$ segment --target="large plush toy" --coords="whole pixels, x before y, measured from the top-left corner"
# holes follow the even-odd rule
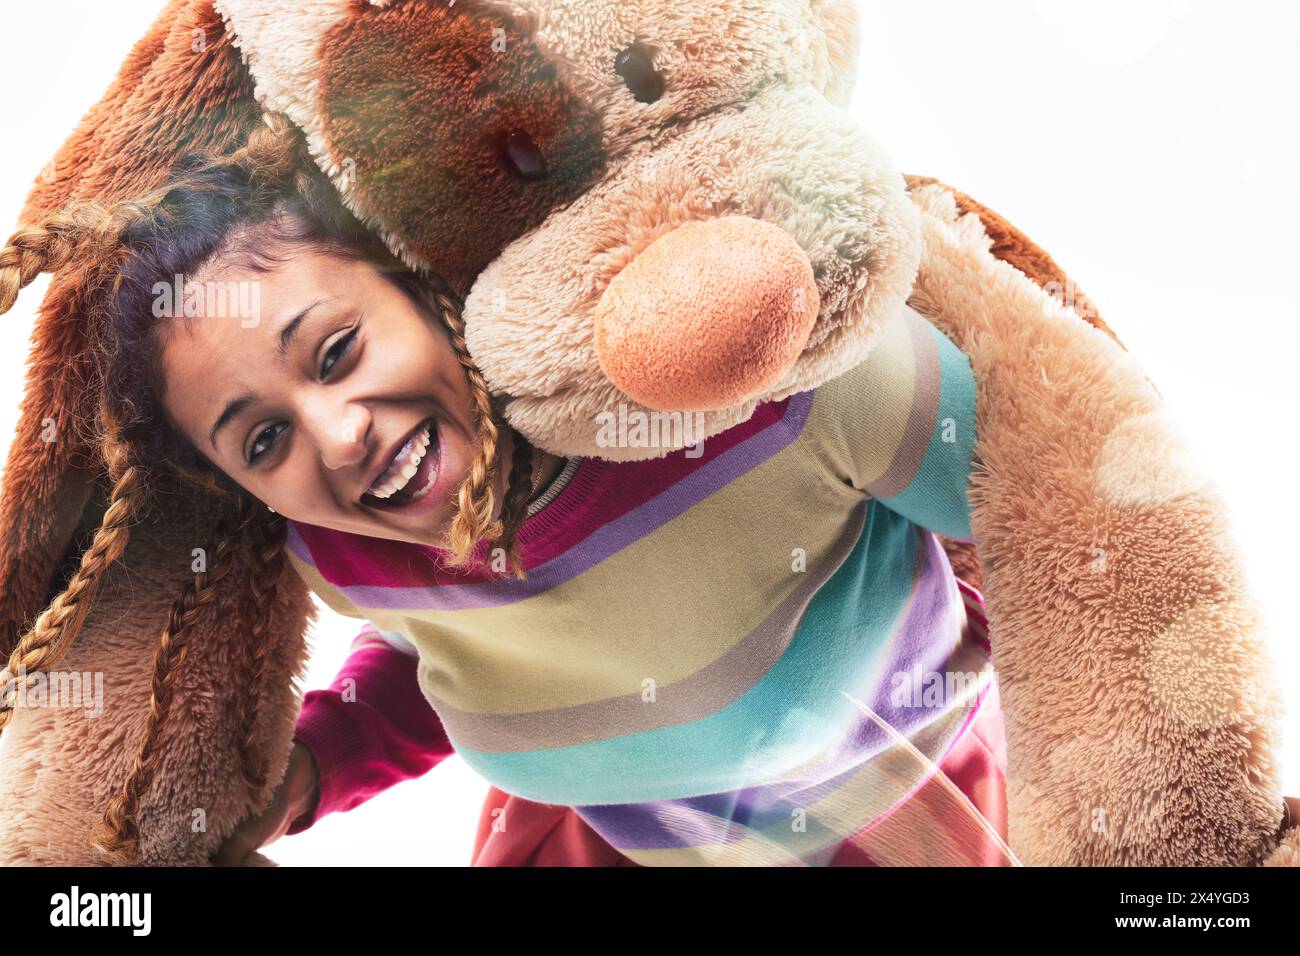
[[[948,542],[954,569],[983,586],[1006,723],[1009,843],[1024,863],[1243,865],[1300,861],[1300,829],[1285,830],[1277,761],[1280,696],[1217,491],[1191,460],[1156,389],[1050,257],[990,210],[930,179],[904,177],[846,111],[860,34],[852,0],[372,0],[172,0],[33,189],[21,220],[30,223],[78,198],[127,199],[160,184],[180,150],[229,150],[265,108],[289,115],[350,208],[409,264],[439,273],[464,300],[468,345],[518,431],[552,453],[629,459],[677,450],[604,440],[593,424],[604,413],[686,412],[699,427],[676,444],[705,440],[749,418],[759,404],[817,387],[863,362],[905,303],[934,323],[969,357],[977,385],[977,462],[969,493],[975,544]],[[190,557],[224,515],[201,495],[160,492],[92,600],[65,599],[56,613],[87,618],[61,669],[105,676],[102,718],[54,708],[18,708],[0,740],[0,852],[7,863],[98,863],[86,833],[140,759],[150,774],[135,804],[144,863],[202,864],[242,818],[266,805],[289,751],[312,604],[295,562],[268,594],[247,551],[231,554],[223,586],[197,614]],[[109,560],[88,542],[105,522],[103,464],[94,453],[95,380],[86,348],[101,276],[89,262],[57,274],[38,319],[24,404],[0,503],[0,619],[7,656],[83,563]],[[174,687],[155,680],[160,629],[176,613],[189,614],[188,660]],[[250,693],[243,647],[267,601],[266,666]],[[0,262],[0,308],[32,277],[14,260]],[[264,786],[248,788],[238,769],[249,758],[270,762]],[[153,733],[159,698],[170,708],[165,734]]]

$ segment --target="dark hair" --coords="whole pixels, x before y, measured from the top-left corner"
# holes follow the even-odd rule
[[[156,317],[157,283],[172,285],[174,276],[182,283],[202,272],[236,265],[262,274],[307,249],[370,263],[426,313],[430,307],[421,287],[448,293],[436,276],[419,276],[391,254],[386,246],[344,209],[331,185],[313,168],[294,169],[277,176],[278,157],[262,157],[271,167],[240,163],[212,164],[200,154],[187,154],[176,163],[173,184],[158,203],[125,227],[119,241],[126,258],[118,268],[101,350],[104,394],[116,411],[121,434],[145,461],[163,464],[183,473],[209,471],[232,496],[244,493],[240,486],[170,426],[162,410],[165,396],[158,338],[162,325]],[[177,308],[172,317],[188,324],[184,308]],[[274,148],[293,144],[281,141]]]
[[[10,654],[8,672],[0,677],[0,732],[8,724],[18,687],[14,675],[52,668],[75,640],[105,572],[126,548],[131,523],[143,510],[150,490],[175,477],[202,485],[231,505],[219,523],[207,570],[197,573],[174,604],[160,641],[146,729],[131,773],[91,840],[108,857],[126,860],[139,853],[135,819],[140,795],[151,781],[162,752],[158,747],[192,625],[215,600],[216,588],[233,567],[236,554],[247,547],[253,559],[248,582],[255,610],[252,632],[240,645],[237,680],[248,692],[240,695],[239,746],[244,777],[254,789],[266,785],[266,771],[254,761],[253,734],[258,686],[270,651],[270,605],[284,565],[285,522],[257,507],[258,503],[168,424],[162,408],[156,285],[228,260],[264,270],[279,262],[276,252],[307,247],[371,263],[426,313],[445,324],[474,396],[479,440],[469,472],[458,491],[458,510],[452,522],[450,563],[460,566],[484,559],[475,552],[482,539],[505,551],[511,574],[524,577],[515,536],[526,515],[532,447],[516,432],[506,498],[497,519],[495,481],[500,472],[498,440],[503,426],[484,379],[466,348],[460,303],[438,279],[407,268],[343,206],[337,192],[309,158],[301,132],[281,114],[269,113],[248,132],[242,146],[225,156],[186,155],[178,161],[167,184],[144,198],[107,207],[83,202],[17,231],[0,253],[0,314],[10,309],[20,289],[40,273],[102,261],[112,281],[86,280],[103,301],[103,318],[91,328],[99,396],[94,438],[112,488],[103,518],[76,571]]]
[[[441,322],[472,385],[479,431],[479,448],[458,497],[460,506],[451,531],[451,564],[470,565],[479,540],[487,537],[504,550],[512,573],[523,576],[515,538],[526,512],[531,447],[521,435],[514,435],[515,458],[523,467],[510,469],[510,487],[500,520],[494,522],[498,438],[502,424],[485,381],[465,346],[461,304],[438,277],[409,268],[345,208],[336,190],[310,160],[300,130],[275,113],[270,120],[254,129],[238,159],[217,162],[202,155],[185,155],[177,162],[171,186],[120,231],[118,245],[126,257],[117,268],[100,356],[104,412],[127,447],[134,450],[140,462],[163,467],[234,496],[247,496],[240,486],[170,426],[164,413],[159,331],[162,326],[154,314],[157,284],[226,264],[239,264],[264,273],[306,248],[369,263],[429,317]]]

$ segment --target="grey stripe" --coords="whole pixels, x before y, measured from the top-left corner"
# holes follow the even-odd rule
[[[580,457],[575,457],[567,460],[564,467],[539,498],[529,504],[526,516],[531,517],[539,512],[554,500],[562,492],[578,469],[584,458]]]

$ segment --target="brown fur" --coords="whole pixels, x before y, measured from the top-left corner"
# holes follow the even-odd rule
[[[990,621],[1008,715],[1013,846],[1030,862],[1255,862],[1265,854],[1278,810],[1262,659],[1243,608],[1215,605],[1238,582],[1216,539],[1218,513],[1211,498],[1126,516],[1122,523],[1098,514],[999,417],[1017,408],[1049,416],[1060,393],[1025,387],[1014,346],[991,347],[953,306],[968,293],[936,263],[946,253],[1018,296],[1012,274],[1041,290],[1063,276],[1049,257],[989,210],[955,193],[953,211],[976,213],[979,231],[929,212],[926,226],[934,240],[913,301],[970,353],[982,384],[981,413],[999,438],[978,448],[989,470],[977,484],[976,530],[989,547]],[[105,674],[105,712],[99,719],[48,707],[20,710],[0,738],[0,863],[79,864],[104,862],[88,843],[88,826],[125,783],[160,689],[153,677],[161,627],[192,580],[190,551],[209,542],[220,510],[213,499],[184,488],[157,488],[120,559],[108,569],[78,640],[61,667]],[[223,590],[187,634],[188,660],[174,674],[167,733],[155,748],[152,786],[138,797],[143,862],[201,865],[240,819],[264,806],[287,761],[305,655],[304,631],[314,612],[304,584],[286,574],[269,602],[270,626],[256,636],[257,594]],[[208,0],[173,0],[124,64],[117,80],[56,155],[56,179],[34,189],[22,217],[27,223],[79,196],[111,201],[156,186],[182,145],[222,151],[255,110],[250,83]],[[38,322],[24,404],[0,502],[0,519],[12,532],[0,542],[0,625],[10,646],[44,607],[60,557],[93,498],[100,463],[83,435],[93,409],[93,385],[86,362],[86,273],[74,269],[53,281]],[[388,208],[387,177],[424,150],[442,149],[456,159],[408,195],[439,196],[444,176],[485,164],[435,137],[442,117],[432,89],[394,85],[410,64],[395,50],[378,72],[340,52],[320,82],[369,89],[372,101],[338,102],[329,134],[336,159],[367,148],[347,111],[400,109],[403,93],[419,106],[409,144],[357,170],[358,200]],[[451,216],[467,254],[445,266],[470,269],[545,211],[506,193],[460,198],[476,215]],[[571,129],[550,125],[568,109],[558,88],[553,98],[525,104],[500,93],[501,117],[581,145],[589,117]],[[1068,350],[1061,374],[1078,376],[1080,401],[1139,387],[1138,376],[1107,375],[1089,348]],[[1103,531],[1109,547],[1129,545],[1133,558],[1104,578],[1074,578],[1051,561],[1093,546]],[[1171,684],[1154,698],[1142,682],[1135,653],[1159,670],[1184,659],[1200,662],[1206,680],[1190,694]],[[391,226],[411,234],[412,246],[433,257],[448,243],[426,230],[425,209],[396,201]],[[1117,823],[1112,839],[1097,839],[1083,821],[1099,801]],[[1207,543],[1146,554],[1145,544],[1168,540],[1171,524]],[[1166,815],[1150,796],[1191,793],[1193,810]],[[456,18],[412,10],[364,27],[383,40],[403,17]],[[266,773],[268,785],[251,791],[246,783],[241,746]],[[1078,721],[1093,705],[1079,689],[1113,690],[1091,726]],[[1300,858],[1300,827],[1268,862],[1294,865]],[[1143,622],[1148,636],[1137,643],[1114,625],[1126,617]],[[977,560],[959,548],[953,563],[973,584]],[[438,95],[469,78],[449,64]],[[238,556],[231,577],[258,573],[248,556]],[[41,441],[44,418],[60,423],[56,442]],[[1041,632],[1044,613],[1065,625],[1055,637]],[[1171,584],[1159,599],[1141,589],[1159,579]],[[1078,313],[1113,336],[1088,303]],[[207,49],[194,51],[194,28],[205,31]],[[255,721],[237,702],[255,695]],[[618,147],[624,126],[615,124],[607,148]],[[1136,729],[1158,742],[1153,751],[1142,748]],[[262,675],[244,688],[231,675]],[[251,636],[256,664],[241,656]],[[1055,448],[1041,428],[1029,434]],[[914,194],[934,185],[914,178]],[[545,64],[528,62],[544,80]],[[1187,639],[1207,632],[1217,641]]]
[[[223,511],[208,494],[174,491],[140,514],[122,558],[109,569],[77,642],[58,665],[61,670],[104,674],[104,715],[94,720],[57,708],[26,708],[16,713],[0,741],[6,771],[0,785],[5,806],[32,805],[1,820],[6,862],[89,864],[105,862],[89,843],[89,827],[126,781],[150,700],[154,651],[177,596],[192,582],[191,549],[212,546],[214,519]],[[157,786],[138,796],[144,863],[200,863],[254,806],[269,799],[269,784],[251,792],[242,778],[249,752],[265,766],[283,770],[297,706],[291,678],[300,674],[305,658],[304,632],[312,611],[306,587],[289,575],[268,606],[272,641],[263,655],[261,720],[250,723],[246,689],[230,678],[250,671],[231,656],[255,623],[241,601],[218,601],[221,613],[196,619],[187,633],[192,652],[156,763]],[[53,179],[36,185],[22,214],[28,223],[77,199],[92,197],[106,203],[141,194],[161,182],[182,147],[222,152],[257,112],[249,81],[209,2],[174,0],[128,58],[117,81],[55,156]],[[90,262],[82,262],[54,278],[38,321],[22,415],[9,455],[0,513],[11,534],[0,541],[0,617],[7,652],[49,597],[52,575],[104,468],[92,444],[95,394],[87,353]],[[231,575],[246,580],[253,574],[247,554],[234,554]],[[47,418],[57,421],[53,442],[41,440]],[[196,50],[195,29],[204,31],[204,49]]]
[[[506,244],[542,221],[552,208],[576,196],[603,165],[596,117],[556,79],[554,70],[510,19],[464,4],[405,4],[345,20],[324,38],[320,82],[325,135],[331,157],[340,163],[350,156],[355,164],[354,203],[390,231],[404,238],[404,248],[464,295],[475,276]],[[502,137],[510,130],[524,130],[549,159],[548,175],[541,182],[523,182],[502,163]],[[504,51],[492,50],[495,29],[504,31]]]

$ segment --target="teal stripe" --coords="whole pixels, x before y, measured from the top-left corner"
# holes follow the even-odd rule
[[[755,772],[744,770],[745,757],[768,778],[790,770],[840,740],[860,714],[840,691],[867,687],[887,653],[910,596],[920,536],[907,520],[871,502],[863,529],[847,559],[810,601],[784,654],[752,688],[717,713],[692,722],[569,747],[508,753],[487,753],[452,745],[469,765],[501,790],[540,802],[570,805],[634,803],[685,798],[738,789],[755,784]]]
[[[907,517],[923,527],[949,538],[969,539],[973,536],[967,492],[974,456],[975,434],[975,383],[969,360],[940,330],[927,321],[926,327],[936,340],[940,370],[940,397],[935,424],[922,464],[915,478],[900,495],[879,500],[889,508]]]

